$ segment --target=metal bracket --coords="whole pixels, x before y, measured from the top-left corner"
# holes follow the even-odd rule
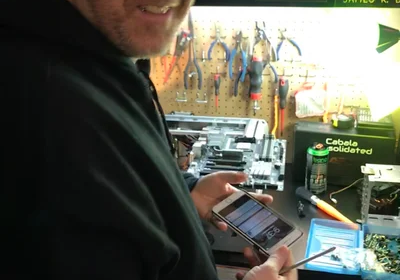
[[[183,98],[181,98],[179,92],[177,92],[176,95],[176,102],[187,102],[187,99],[186,92],[183,92]]]
[[[200,99],[200,94],[198,93],[196,93],[196,97],[197,97],[195,101],[198,103],[204,103],[202,104],[207,103],[208,103],[207,95],[205,92],[203,95],[203,99]]]

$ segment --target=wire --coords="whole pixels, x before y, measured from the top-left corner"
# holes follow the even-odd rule
[[[389,203],[392,203],[397,197],[397,193],[396,193],[393,198],[392,197],[389,201]]]
[[[396,189],[395,191],[390,194],[390,198],[389,203],[391,203],[399,196],[397,195],[400,191],[400,189]]]
[[[337,201],[334,197],[333,199],[333,195],[337,194],[346,190],[352,187],[364,179],[365,178],[359,178],[349,185],[337,191],[333,192],[329,194],[329,199],[335,204],[337,204]]]
[[[279,120],[278,119],[278,96],[279,95],[275,94],[274,99],[274,126],[271,132],[271,133],[274,137],[275,140],[276,138],[276,132],[278,125]]]

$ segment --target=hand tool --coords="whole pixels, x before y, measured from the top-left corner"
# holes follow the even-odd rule
[[[253,54],[254,52],[254,47],[261,42],[264,41],[265,45],[265,48],[264,53],[266,54],[266,58],[263,60],[264,66],[264,68],[268,66],[270,69],[274,77],[274,83],[277,83],[278,79],[278,75],[276,70],[274,66],[270,63],[271,61],[271,55],[275,61],[276,59],[276,52],[272,44],[268,38],[265,31],[265,22],[263,22],[263,27],[261,28],[258,24],[258,22],[256,22],[256,28],[257,34],[255,38],[255,42],[253,48]]]
[[[226,43],[222,41],[219,27],[215,24],[215,38],[212,42],[208,50],[208,59],[210,60],[212,59],[211,56],[213,49],[217,43],[223,47],[225,54],[225,61],[229,61],[230,57],[230,51]]]
[[[280,58],[280,51],[284,42],[287,41],[293,46],[295,47],[300,57],[302,54],[302,52],[299,46],[293,39],[286,37],[283,31],[281,30],[280,29],[281,36],[281,40],[278,44],[276,52],[276,59],[279,60]]]
[[[229,71],[229,76],[232,80],[233,74],[232,68],[235,57],[238,51],[240,52],[242,64],[242,70],[240,74],[240,81],[244,83],[246,73],[247,63],[247,59],[246,54],[242,47],[242,43],[243,35],[241,30],[236,33],[235,40],[236,43],[230,54],[228,69]]]
[[[265,43],[265,48],[264,52],[267,53],[272,54],[274,62],[277,58],[277,55],[275,50],[271,42],[266,34],[265,27],[266,29],[266,25],[264,21],[262,27],[259,26],[257,20],[256,22],[256,35],[254,45],[255,46],[262,41],[266,42]],[[254,54],[254,49],[253,52]]]
[[[238,94],[239,82],[242,75],[243,70],[241,69],[243,68],[239,67],[238,74],[235,80],[234,84],[234,88],[233,95],[236,97]]]
[[[342,214],[336,209],[332,206],[326,202],[322,200],[315,195],[314,195],[306,189],[303,187],[298,187],[296,190],[296,195],[308,201],[314,205],[327,214],[337,219],[338,220],[343,222],[352,224],[353,222]]]
[[[193,76],[193,75],[197,75],[198,81],[198,89],[201,90],[202,86],[202,79],[203,81],[202,73],[201,69],[197,61],[194,43],[194,30],[192,17],[190,12],[189,14],[188,23],[190,35],[189,42],[189,48],[188,61],[185,68],[184,73],[184,88],[187,90],[189,86],[189,81],[187,80]],[[191,71],[194,65],[196,71]]]
[[[221,77],[218,70],[218,66],[217,69],[217,71],[215,75],[214,76],[214,82],[215,98],[215,105],[216,109],[218,109],[218,105],[219,101],[218,103],[219,90],[221,82]]]
[[[298,267],[315,259],[327,254],[328,253],[332,252],[337,248],[335,247],[331,247],[331,248],[316,254],[308,258],[302,259],[304,260],[299,261],[292,265],[287,267],[284,267],[280,270],[279,275],[282,275],[288,272],[293,269],[294,269]]]
[[[263,65],[262,58],[260,57],[253,56],[248,72],[250,76],[250,98],[253,102],[253,107],[254,115],[256,114],[256,110],[259,110],[260,108],[258,104],[259,100],[261,100],[262,96],[261,92],[262,80]]]
[[[279,98],[280,118],[280,130],[281,136],[283,136],[284,126],[284,117],[286,105],[286,100],[289,89],[289,80],[282,77],[279,80],[279,85],[278,90]]]
[[[189,34],[185,31],[181,31],[177,36],[176,40],[176,44],[174,54],[171,61],[170,66],[166,73],[165,74],[164,81],[164,85],[168,80],[171,74],[173,69],[177,63],[178,60],[181,56],[186,47],[186,46],[190,39],[189,38]],[[164,68],[166,65],[166,59],[163,60]]]

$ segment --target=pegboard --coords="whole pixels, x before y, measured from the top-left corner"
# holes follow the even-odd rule
[[[194,41],[196,56],[202,72],[202,89],[198,91],[196,74],[189,81],[189,89],[185,91],[183,84],[183,74],[188,58],[188,50],[185,51],[178,61],[167,83],[163,82],[168,65],[163,65],[161,57],[153,58],[151,77],[158,91],[160,100],[165,112],[177,111],[192,112],[196,115],[238,117],[253,117],[265,119],[272,129],[274,122],[274,96],[277,86],[273,81],[272,72],[266,67],[263,72],[262,97],[259,103],[261,109],[253,115],[253,104],[249,97],[249,76],[243,83],[239,83],[238,96],[233,96],[234,81],[241,63],[239,54],[236,57],[233,70],[234,76],[231,80],[228,74],[228,63],[225,59],[223,48],[217,44],[212,51],[212,60],[207,60],[207,52],[216,32],[215,27],[220,29],[221,37],[231,51],[235,45],[234,35],[239,30],[243,32],[243,47],[247,54],[253,52],[264,57],[271,46],[266,46],[264,41],[253,48],[256,32],[255,23],[261,24],[265,22],[266,26],[265,31],[275,50],[280,40],[280,30],[286,30],[285,35],[295,41],[301,49],[303,55],[299,56],[295,48],[285,41],[281,48],[279,61],[271,61],[279,76],[285,77],[289,80],[290,86],[285,114],[284,135],[276,135],[288,140],[287,162],[291,162],[292,148],[293,126],[299,119],[295,115],[293,93],[307,81],[317,87],[327,86],[330,102],[329,111],[333,113],[338,111],[341,101],[346,108],[357,107],[369,107],[364,91],[370,81],[370,75],[364,75],[365,65],[365,56],[371,57],[371,50],[360,52],[359,46],[371,43],[369,38],[355,38],[346,45],[353,44],[352,50],[337,48],[343,43],[337,43],[342,39],[349,40],[355,30],[346,26],[357,16],[360,25],[360,11],[341,13],[331,9],[321,8],[275,8],[265,7],[261,8],[247,7],[242,8],[210,7],[195,7],[191,11],[194,25],[195,39]],[[376,20],[392,20],[393,17],[400,19],[399,12],[394,9],[392,13],[368,10],[365,14],[365,26],[371,25],[371,17]],[[215,104],[213,75],[218,72],[221,76],[221,82],[218,108]],[[165,55],[167,63],[171,61],[175,46],[171,45],[170,51]],[[181,26],[181,30],[187,30],[187,19]],[[334,28],[338,19],[343,29]],[[391,60],[400,61],[396,55]],[[310,118],[306,120],[319,120],[319,118]]]

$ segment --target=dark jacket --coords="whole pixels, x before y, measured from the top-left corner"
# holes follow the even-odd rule
[[[0,199],[2,228],[2,253],[5,258],[0,274],[6,279],[31,279],[34,274],[44,279],[186,279],[217,279],[211,251],[185,182],[170,151],[165,135],[165,128],[161,122],[145,80],[131,60],[123,55],[101,34],[88,23],[66,0],[3,0],[0,11],[1,96],[0,107],[2,123],[1,152],[2,158]]]

